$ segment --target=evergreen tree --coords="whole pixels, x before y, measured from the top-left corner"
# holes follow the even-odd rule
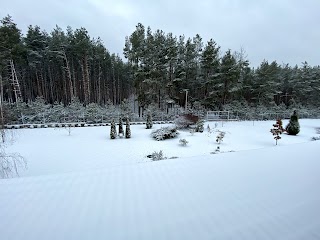
[[[119,117],[119,128],[118,135],[121,137],[123,137],[124,133],[123,128],[123,124],[122,117]]]
[[[230,49],[229,49],[222,58],[221,61],[220,69],[219,82],[220,88],[219,95],[221,99],[220,102],[220,108],[221,108],[226,104],[231,101],[235,92],[239,90],[238,88],[238,84],[237,83],[239,79],[240,73],[235,57],[232,55]]]
[[[277,145],[277,141],[282,138],[279,136],[282,134],[283,130],[282,123],[281,119],[278,119],[274,125],[273,123],[273,127],[270,131],[274,137],[275,141],[276,141],[276,145]]]
[[[115,139],[117,135],[115,122],[113,119],[111,123],[110,133],[110,137],[111,139]]]
[[[290,118],[289,124],[286,126],[286,130],[289,135],[297,135],[300,131],[300,127],[298,119],[298,116],[296,110],[295,110],[293,114]]]
[[[126,122],[126,128],[125,137],[127,138],[131,138],[131,134],[130,125],[129,117],[127,117]]]
[[[218,75],[219,61],[219,53],[220,47],[215,43],[213,39],[210,39],[205,47],[201,57],[201,75],[200,88],[202,89],[202,93],[201,96],[199,96],[204,105],[207,106],[213,103],[211,94],[214,86],[215,81]]]
[[[150,111],[147,115],[146,128],[147,129],[151,129],[153,124],[152,119],[152,115]]]

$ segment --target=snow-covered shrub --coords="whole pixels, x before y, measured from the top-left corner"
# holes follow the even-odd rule
[[[196,123],[195,131],[197,132],[201,132],[201,134],[204,130],[204,121],[202,120],[198,120]]]
[[[126,118],[133,119],[134,113],[133,115],[132,109],[132,105],[135,104],[131,101],[133,100],[125,99],[121,102],[120,107],[120,116],[123,116],[121,117]]]
[[[112,120],[110,130],[110,137],[111,139],[115,139],[117,135],[115,122],[116,121]]]
[[[127,138],[131,138],[131,134],[130,125],[129,117],[127,117],[126,120],[126,128],[125,137]]]
[[[161,149],[159,152],[154,151],[153,153],[147,156],[148,157],[152,159],[153,161],[157,161],[166,159],[166,156],[165,158]]]
[[[123,137],[124,136],[123,123],[121,116],[119,119],[119,127],[118,125],[119,129],[118,133],[119,137]]]
[[[146,125],[146,129],[151,129],[153,125],[152,119],[152,115],[151,112],[148,112],[147,116]]]
[[[316,136],[318,137],[313,137],[312,136],[311,141],[315,141],[320,140],[320,136]]]
[[[314,141],[320,140],[320,136],[316,136],[318,137],[312,137],[311,140]],[[316,133],[319,134],[320,134],[320,128],[316,128]]]
[[[27,163],[24,157],[23,157],[18,153],[8,153],[5,151],[5,147],[4,143],[1,143],[0,150],[0,178],[8,178],[12,177],[19,176],[19,171],[22,169],[26,169],[27,167]]]
[[[222,131],[218,131],[218,135],[216,137],[216,141],[219,145],[223,140],[223,139],[225,136],[226,132]]]
[[[296,111],[295,110],[293,114],[290,118],[289,124],[286,126],[286,130],[289,135],[297,135],[300,131],[300,127],[298,119],[298,116]]]
[[[19,176],[19,169],[21,168],[25,168],[27,167],[25,159],[20,155],[18,154],[9,154],[3,155],[3,153],[0,153],[0,178],[8,178],[16,176]]]
[[[153,131],[151,134],[152,137],[159,141],[159,140],[163,140],[167,139],[174,138],[178,135],[177,128],[174,126],[171,126],[167,127],[163,127],[159,129]]]
[[[188,142],[186,139],[180,139],[179,141],[180,145],[185,146],[189,143]]]
[[[102,113],[102,108],[96,103],[89,103],[85,108],[85,118],[87,123],[95,123],[100,122],[103,120],[101,119]]]
[[[270,129],[270,131],[274,137],[275,141],[276,141],[276,145],[277,145],[277,141],[282,138],[279,136],[282,134],[284,130],[282,126],[282,122],[281,119],[278,119],[274,125],[273,123],[273,127],[274,128]]]
[[[192,125],[196,124],[199,119],[199,117],[191,114],[183,114],[185,115],[180,115],[179,117],[175,119],[175,124],[178,129],[186,129],[191,125]]]

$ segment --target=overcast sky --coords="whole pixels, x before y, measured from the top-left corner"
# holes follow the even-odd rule
[[[220,45],[223,52],[230,48],[233,51],[239,51],[243,48],[252,67],[257,67],[264,59],[270,62],[276,60],[279,64],[288,63],[292,66],[297,64],[301,67],[301,62],[307,61],[312,66],[320,65],[320,0],[198,0],[194,1],[186,0],[45,0],[0,0],[0,19],[8,14],[12,16],[15,22],[24,34],[28,25],[37,25],[49,33],[57,25],[64,29],[69,25],[74,29],[84,27],[88,30],[91,37],[96,37],[100,36],[110,53],[116,53],[122,56],[125,38],[133,32],[138,22],[142,23],[145,27],[150,26],[153,31],[160,29],[167,33],[172,32],[176,37],[183,34],[187,37],[194,37],[197,33],[202,37],[204,42],[212,38]]]

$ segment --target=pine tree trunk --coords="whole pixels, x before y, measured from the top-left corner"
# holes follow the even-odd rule
[[[84,102],[86,106],[90,101],[90,82],[89,77],[88,64],[87,55],[84,55],[83,59],[82,60],[82,66],[83,84],[84,98]]]
[[[63,56],[65,63],[66,67],[65,65],[65,68],[67,76],[68,84],[69,82],[69,88],[70,98],[71,100],[74,96],[73,88],[73,84],[71,74],[69,63],[69,62],[66,55],[65,51],[63,51]]]

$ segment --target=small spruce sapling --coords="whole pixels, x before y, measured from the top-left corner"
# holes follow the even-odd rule
[[[130,125],[129,117],[127,117],[126,122],[126,128],[125,137],[127,138],[131,138],[131,134]]]
[[[117,135],[115,122],[113,119],[111,123],[110,133],[110,137],[111,139],[115,139]]]
[[[282,122],[281,119],[278,119],[274,125],[273,123],[273,127],[274,128],[270,129],[270,131],[274,137],[275,141],[276,141],[276,145],[277,145],[277,141],[281,139],[281,136],[280,136],[283,132],[284,130],[282,126]]]
[[[147,115],[146,125],[146,129],[151,129],[153,125],[151,112],[150,111]]]

